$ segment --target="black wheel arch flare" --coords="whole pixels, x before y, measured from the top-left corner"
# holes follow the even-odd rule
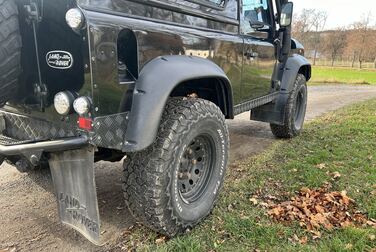
[[[125,152],[133,152],[145,149],[155,140],[158,128],[165,105],[175,87],[184,82],[190,80],[208,78],[214,78],[220,81],[225,89],[224,96],[226,108],[221,110],[228,112],[224,115],[228,118],[233,118],[233,105],[231,84],[228,78],[222,69],[214,63],[209,60],[197,57],[187,56],[176,56],[166,56],[158,57],[146,64],[140,72],[134,91],[133,96],[132,107],[130,112],[128,125],[123,150]]]

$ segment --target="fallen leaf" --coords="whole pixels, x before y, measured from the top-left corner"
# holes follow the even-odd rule
[[[324,163],[322,163],[315,166],[319,169],[323,169],[326,168],[326,164]]]
[[[198,97],[197,93],[190,93],[192,94],[188,94],[187,97],[190,98],[198,98]]]
[[[306,236],[302,237],[300,240],[299,238],[299,243],[302,244],[306,244],[308,242],[308,238],[309,237]]]
[[[342,175],[338,172],[334,172],[331,174],[334,179],[340,178],[341,176]]]
[[[166,237],[164,236],[162,237],[161,237],[155,240],[155,244],[158,245],[165,243],[166,239]]]
[[[252,205],[257,205],[258,204],[258,200],[255,198],[251,198],[248,200],[254,204]]]
[[[261,206],[267,208],[269,207],[269,204],[265,202],[261,202],[260,205]]]
[[[370,220],[365,223],[370,226],[371,226],[376,228],[376,222],[375,222],[371,220]]]
[[[234,208],[232,204],[229,204],[227,208],[229,212],[230,210],[230,212],[233,211]]]
[[[367,215],[362,213],[356,209],[355,201],[348,196],[346,191],[329,191],[331,185],[327,185],[319,189],[312,190],[308,188],[304,187],[294,196],[289,199],[291,200],[276,204],[271,203],[269,207],[268,215],[272,217],[275,221],[286,223],[298,222],[300,226],[313,233],[313,239],[317,239],[321,237],[321,233],[317,231],[322,228],[330,230],[336,227],[340,227],[370,225],[368,226],[376,227],[376,220],[367,218]]]
[[[353,245],[349,243],[347,245],[346,243],[345,249],[347,250],[351,250],[353,247]]]
[[[376,235],[371,234],[370,236],[369,234],[369,238],[372,242],[373,241],[376,239]]]

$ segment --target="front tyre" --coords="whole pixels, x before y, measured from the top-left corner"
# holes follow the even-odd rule
[[[289,96],[285,109],[285,119],[283,125],[270,124],[272,132],[276,137],[281,138],[292,138],[298,136],[302,130],[305,118],[307,105],[307,87],[305,75],[299,74],[298,75],[295,81],[293,89]]]
[[[224,180],[228,158],[229,142],[229,136],[224,116],[219,108],[214,104],[206,100],[189,98],[171,98],[168,102],[162,119],[157,138],[153,145],[141,152],[128,155],[124,162],[124,193],[127,205],[134,217],[145,225],[158,232],[168,236],[172,236],[181,233],[197,224],[210,213],[217,199]]]

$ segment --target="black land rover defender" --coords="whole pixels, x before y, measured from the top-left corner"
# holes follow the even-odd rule
[[[100,225],[94,175],[94,162],[101,160],[120,161],[124,156],[124,192],[126,203],[134,217],[152,229],[169,236],[174,236],[194,226],[210,213],[223,184],[228,159],[229,135],[225,120],[247,111],[251,111],[250,119],[270,123],[272,131],[277,137],[288,138],[298,135],[303,126],[307,99],[306,81],[311,78],[311,67],[305,58],[302,46],[291,38],[292,3],[285,0],[0,0],[0,158],[25,172],[41,167],[50,167],[56,193],[61,221],[76,229],[94,243],[100,243]]]

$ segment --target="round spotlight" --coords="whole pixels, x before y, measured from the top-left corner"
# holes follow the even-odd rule
[[[54,106],[58,114],[59,113],[61,115],[67,115],[72,111],[72,107],[74,99],[74,98],[73,94],[67,91],[63,91],[65,92],[60,92],[55,95],[54,100]]]
[[[72,29],[77,30],[81,29],[84,25],[84,16],[80,9],[76,8],[71,8],[73,9],[68,10],[66,14],[66,21],[67,23]]]
[[[83,115],[88,113],[89,111],[90,113],[91,103],[91,102],[89,98],[87,97],[80,97],[75,100],[73,105],[74,109],[79,115]]]

